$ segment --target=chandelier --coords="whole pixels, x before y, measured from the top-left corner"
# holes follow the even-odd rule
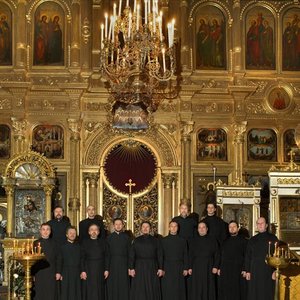
[[[165,38],[163,31],[164,20],[163,19],[163,14],[159,9],[158,0],[136,0],[129,2],[129,0],[119,0],[118,6],[114,2],[112,15],[105,14],[104,24],[101,24],[101,52],[100,65],[103,77],[108,81],[111,98],[112,103],[120,102],[124,105],[132,105],[138,103],[142,103],[150,112],[154,112],[157,108],[161,100],[165,98],[174,98],[175,89],[172,88],[176,63],[175,58],[174,33],[174,18],[167,26],[167,38]]]

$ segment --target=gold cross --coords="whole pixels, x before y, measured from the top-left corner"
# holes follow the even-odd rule
[[[129,195],[133,194],[132,193],[132,187],[136,186],[136,183],[133,183],[131,178],[130,180],[129,178],[129,182],[124,184],[126,185],[124,186],[128,186],[129,188]]]

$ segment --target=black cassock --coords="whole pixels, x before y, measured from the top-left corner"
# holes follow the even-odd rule
[[[81,251],[79,243],[74,242],[74,243],[67,242],[66,244],[62,245],[59,257],[59,264],[58,273],[62,274],[61,289],[61,300],[81,300],[81,281],[80,277],[81,269]]]
[[[87,279],[83,281],[82,292],[83,290],[83,300],[104,300],[104,286],[105,282],[104,275],[104,271],[108,269],[106,257],[107,253],[106,241],[102,239],[92,239],[91,238],[83,240],[81,248],[81,261],[82,265],[81,270],[87,273]]]
[[[191,284],[189,292],[189,300],[216,300],[216,285],[215,280],[216,275],[212,274],[212,268],[219,268],[219,250],[218,243],[216,239],[207,235],[196,237],[190,241],[189,250],[190,267],[192,268]]]
[[[206,216],[203,220],[208,226],[208,235],[216,238],[220,246],[222,244],[224,240],[228,237],[228,224],[219,217],[215,215],[211,216]]]
[[[268,300],[274,299],[274,294],[275,282],[272,278],[272,274],[274,270],[266,264],[265,260],[268,253],[269,246],[269,242],[271,242],[271,255],[274,251],[274,243],[278,240],[276,236],[268,232],[259,233],[251,238],[248,243],[247,247],[245,263],[246,271],[247,272],[251,273],[251,279],[248,283],[248,300]]]
[[[177,235],[173,235],[169,234],[169,235],[162,239],[163,257],[164,266],[163,266],[165,273],[161,280],[162,288],[162,292],[163,300],[186,300],[186,293],[185,278],[183,275],[183,271],[188,269],[188,258],[187,243],[185,239]]]
[[[129,252],[131,244],[131,241],[128,235],[122,232],[118,233],[114,232],[107,237],[107,243],[109,251],[108,261],[109,275],[107,282],[107,300],[129,300],[129,278],[128,273],[129,265],[128,267]]]
[[[224,242],[221,248],[220,273],[219,282],[219,293],[218,300],[242,300],[246,299],[245,280],[241,275],[242,271],[245,271],[245,266],[244,266],[247,243],[247,240],[243,237],[239,235],[228,237]]]
[[[45,259],[39,261],[31,267],[31,272],[35,279],[34,283],[33,296],[34,294],[33,300],[54,300],[58,299],[58,290],[56,278],[56,275],[58,267],[58,263],[59,247],[56,242],[56,241],[50,238],[46,239],[40,238],[34,242],[34,246],[38,250],[38,246],[40,246],[42,251],[45,255]]]
[[[57,242],[59,246],[63,245],[67,240],[66,235],[66,231],[69,226],[71,226],[69,218],[65,216],[63,216],[60,220],[56,219],[53,219],[47,222],[48,226],[49,224],[51,228],[51,237]]]
[[[197,234],[197,222],[194,217],[188,216],[185,218],[184,218],[181,216],[176,216],[171,220],[177,222],[179,226],[178,235],[188,240],[196,236]]]
[[[99,237],[101,238],[105,238],[105,230],[102,216],[98,215],[96,215],[93,219],[87,218],[79,222],[79,239],[81,243],[84,239],[89,239],[90,237],[88,233],[88,230],[90,226],[95,224],[96,225],[100,228],[100,232]]]
[[[162,269],[163,258],[161,245],[158,239],[150,235],[143,235],[136,238],[133,242],[130,250],[129,269],[135,269],[136,275],[132,279],[131,283],[130,300],[161,300],[161,294],[159,278],[157,274],[158,269]]]

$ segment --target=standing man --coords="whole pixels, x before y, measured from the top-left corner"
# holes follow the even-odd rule
[[[207,215],[203,220],[207,225],[209,229],[208,234],[210,236],[215,237],[219,244],[219,247],[227,237],[228,236],[228,232],[227,227],[228,229],[228,224],[222,219],[216,215],[217,206],[216,203],[208,203],[207,206]]]
[[[88,217],[80,222],[79,225],[79,239],[81,243],[84,239],[90,239],[89,230],[90,225],[94,224],[98,226],[100,230],[100,238],[105,238],[105,230],[102,216],[98,215],[96,215],[96,212],[94,206],[90,205],[86,208],[86,210]]]
[[[162,239],[162,243],[164,263],[164,275],[161,280],[162,286],[162,299],[165,300],[171,299],[174,300],[186,300],[186,292],[185,277],[188,273],[188,258],[187,241],[181,237],[177,235],[178,229],[178,224],[172,220],[169,224],[169,235]]]
[[[99,227],[93,223],[89,228],[88,231],[90,238],[83,240],[81,245],[82,267],[81,265],[82,272],[80,276],[84,281],[83,288],[83,300],[104,300],[104,286],[105,280],[109,274],[108,269],[108,265],[106,257],[108,256],[108,251],[106,245],[106,241],[102,239],[98,238],[99,234]]]
[[[71,226],[69,218],[66,216],[64,216],[64,211],[62,207],[60,206],[56,206],[53,211],[53,213],[54,219],[51,220],[46,223],[51,226],[52,238],[57,242],[59,246],[62,246],[67,240],[66,233],[67,227]]]
[[[277,237],[273,234],[269,233],[267,230],[268,225],[265,218],[261,217],[256,222],[258,233],[249,240],[247,247],[245,263],[246,273],[246,278],[249,282],[248,287],[248,300],[254,299],[259,300],[274,299],[274,290],[275,286],[274,282],[275,278],[275,272],[269,265],[265,263],[266,256],[268,255],[270,241],[271,248],[272,254],[274,251],[274,244],[278,241]]]
[[[229,231],[230,235],[224,242],[221,247],[221,258],[220,267],[218,271],[219,279],[219,300],[246,300],[246,293],[244,281],[244,276],[246,275],[244,263],[247,245],[247,241],[242,235],[238,235],[238,225],[236,221],[231,221],[229,224]]]
[[[129,268],[128,264],[129,252],[131,244],[131,240],[127,234],[123,232],[124,224],[122,219],[116,217],[113,221],[114,232],[110,234],[107,238],[107,243],[109,250],[109,255],[108,266],[109,276],[107,279],[107,300],[129,300],[129,279],[128,272]]]
[[[51,232],[51,228],[49,224],[43,223],[40,227],[40,238],[34,242],[34,249],[38,249],[45,254],[45,259],[39,261],[33,265],[31,271],[34,278],[34,300],[57,300],[58,298],[57,280],[60,280],[60,275],[57,270],[58,268],[58,262],[59,248],[55,240],[50,237]]]
[[[134,240],[130,250],[129,265],[129,274],[132,278],[130,296],[130,300],[161,300],[161,293],[159,279],[163,274],[162,266],[163,262],[163,256],[161,246],[159,240],[151,235],[150,236],[151,224],[147,221],[143,221],[141,225],[141,235]]]
[[[80,246],[78,242],[76,242],[77,234],[76,227],[72,226],[67,229],[66,233],[67,241],[63,246],[62,244],[59,258],[59,262],[58,273],[60,274],[61,286],[61,300],[81,300],[81,281],[80,277],[81,269],[81,253]]]
[[[189,204],[185,202],[181,202],[179,207],[180,215],[173,218],[172,221],[176,222],[178,224],[179,228],[178,234],[179,236],[184,238],[184,239],[188,240],[196,236],[197,232],[197,223],[195,219],[196,218],[191,217],[190,214],[190,206]]]

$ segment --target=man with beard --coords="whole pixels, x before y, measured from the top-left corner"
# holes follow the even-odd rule
[[[246,274],[244,266],[245,253],[246,253],[247,240],[242,236],[238,234],[238,225],[236,221],[231,221],[229,224],[229,230],[230,236],[226,239],[222,245],[221,250],[221,256],[220,269],[218,270],[219,280],[219,300],[242,300],[246,299],[245,283],[243,278]]]
[[[107,300],[129,300],[129,286],[128,265],[128,261],[129,253],[131,242],[129,236],[123,232],[124,224],[122,219],[118,218],[113,220],[114,232],[110,234],[107,238],[107,244],[109,249],[108,266],[109,276],[107,279]]]
[[[80,265],[81,259],[80,245],[76,242],[77,232],[75,227],[73,226],[68,228],[66,233],[67,241],[63,246],[62,244],[59,258],[59,262],[58,273],[60,274],[61,286],[61,300],[81,300],[81,282],[80,278],[81,264]]]
[[[162,239],[162,243],[164,263],[164,275],[161,280],[162,286],[162,295],[164,300],[172,299],[173,300],[186,300],[186,294],[185,277],[188,273],[188,258],[187,243],[185,239],[177,235],[178,229],[178,224],[172,220],[169,224],[169,235]]]
[[[129,274],[132,278],[130,296],[130,300],[161,300],[161,295],[159,279],[163,274],[162,266],[163,262],[163,258],[161,246],[159,240],[151,235],[150,234],[151,226],[149,222],[143,221],[141,225],[141,235],[134,240],[130,250],[129,265]]]
[[[50,224],[43,223],[40,227],[40,233],[41,237],[34,242],[34,249],[38,249],[38,253],[40,251],[45,254],[45,259],[42,259],[32,266],[31,272],[34,277],[34,285],[33,300],[57,300],[58,298],[57,280],[61,279],[60,278],[60,274],[57,272],[58,264],[59,247],[54,239],[50,238],[51,230]]]
[[[272,254],[274,252],[274,248],[275,242],[279,242],[277,238],[274,234],[269,233],[267,230],[268,225],[265,218],[261,217],[256,222],[258,233],[250,239],[247,246],[245,262],[246,278],[249,282],[248,287],[248,299],[250,300],[254,299],[259,300],[274,299],[274,290],[275,286],[274,282],[275,278],[275,272],[269,265],[265,263],[266,256],[268,255],[269,247],[270,242],[270,249]]]
[[[98,226],[100,230],[100,238],[105,238],[105,231],[104,227],[103,220],[102,216],[98,215],[96,215],[95,207],[91,205],[89,205],[86,209],[86,210],[88,217],[85,219],[79,222],[79,239],[81,243],[84,239],[89,239],[90,237],[88,232],[90,225],[94,224]]]
[[[69,218],[66,216],[64,216],[64,211],[62,207],[57,205],[53,211],[53,213],[54,219],[51,220],[46,223],[51,226],[52,238],[57,242],[59,246],[63,245],[67,240],[66,235],[66,231],[69,226],[71,226]]]
[[[105,279],[109,276],[108,267],[108,263],[106,258],[109,254],[106,245],[106,241],[98,238],[100,228],[96,224],[91,224],[88,230],[90,238],[82,240],[81,251],[81,261],[82,265],[81,267],[82,271],[80,277],[84,280],[83,289],[83,300],[104,300],[104,287]]]

